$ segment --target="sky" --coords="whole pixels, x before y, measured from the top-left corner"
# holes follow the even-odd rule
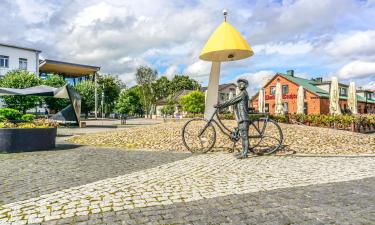
[[[255,93],[262,84],[276,73],[293,69],[296,75],[305,78],[323,77],[326,81],[335,75],[343,84],[354,80],[357,86],[375,90],[375,0],[261,0],[257,1],[245,0],[219,1],[181,0],[84,0],[0,0],[0,14],[2,18],[0,25],[0,42],[40,49],[42,58],[100,66],[101,73],[116,75],[128,86],[135,85],[135,70],[141,65],[150,66],[158,71],[159,76],[165,75],[170,78],[175,74],[186,74],[197,80],[203,85],[207,84],[211,63],[199,59],[199,54],[209,37],[223,20],[222,9],[228,10],[228,21],[243,35],[254,51],[254,55],[249,58],[237,61],[222,63],[220,83],[235,82],[239,77],[249,79],[250,91]]]

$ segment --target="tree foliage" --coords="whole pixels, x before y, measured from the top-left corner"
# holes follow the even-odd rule
[[[170,94],[173,94],[179,91],[184,90],[198,90],[200,87],[199,83],[195,80],[185,75],[175,75],[170,83],[171,83],[170,89],[172,93]]]
[[[99,76],[98,83],[99,87],[101,88],[104,94],[105,100],[104,98],[104,103],[105,113],[107,114],[112,113],[115,107],[116,103],[121,91],[121,87],[124,86],[124,85],[118,77],[110,75]]]
[[[179,102],[183,110],[187,112],[195,114],[198,113],[202,113],[204,112],[205,102],[205,94],[199,91],[192,91],[186,95],[181,97]]]
[[[173,114],[175,111],[175,107],[176,107],[174,102],[171,97],[169,97],[166,105],[161,108],[161,113],[165,115],[173,115]]]
[[[143,108],[147,116],[148,115],[152,112],[151,111],[152,107],[156,100],[155,96],[155,92],[154,92],[152,83],[156,80],[157,76],[157,71],[152,69],[152,68],[145,66],[142,66],[138,67],[135,74],[137,83],[140,86],[141,90],[141,97]]]
[[[167,97],[172,94],[171,86],[171,82],[167,77],[163,76],[161,76],[161,77],[157,79],[155,83],[153,83],[153,88],[155,96],[154,97],[156,101]]]
[[[141,96],[140,92],[140,88],[139,86],[135,86],[131,88],[121,92],[116,105],[116,112],[120,113],[121,114],[138,115],[142,115],[143,114],[141,101],[140,100]]]
[[[50,110],[57,111],[55,112],[60,111],[68,105],[69,105],[69,100],[67,99],[62,99],[51,97],[46,97],[44,100]],[[46,80],[42,81],[45,85],[53,87],[58,88],[62,87],[68,83],[63,79],[63,77],[56,74],[55,74],[48,76]]]
[[[14,70],[6,73],[6,74],[0,81],[0,86],[8,88],[17,88],[19,89],[32,87],[40,85],[43,81],[33,73],[27,71],[21,70]],[[3,98],[7,106],[11,108],[16,109],[25,113],[27,112],[25,111],[34,107],[41,101],[41,97],[31,96],[4,96]]]
[[[81,96],[81,111],[85,113],[87,118],[89,112],[94,110],[95,108],[95,84],[93,81],[89,80],[85,80],[76,84],[75,88],[77,91]],[[98,86],[98,96],[101,96],[101,90]]]

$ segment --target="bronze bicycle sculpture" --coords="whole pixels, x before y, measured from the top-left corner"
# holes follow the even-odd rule
[[[204,153],[210,151],[213,147],[216,141],[216,132],[213,124],[216,124],[219,128],[233,143],[233,152],[237,142],[242,138],[242,149],[241,153],[237,155],[237,158],[242,159],[247,157],[249,151],[259,154],[270,154],[281,148],[283,139],[283,135],[280,126],[274,121],[270,119],[268,114],[253,114],[251,119],[249,116],[248,97],[246,89],[248,82],[244,79],[240,79],[237,81],[240,92],[238,96],[219,105],[215,106],[216,110],[209,120],[198,118],[190,120],[183,126],[182,135],[183,143],[187,149],[193,152],[200,152]],[[218,115],[219,109],[224,108],[231,105],[235,105],[235,113],[238,126],[232,131],[223,124]],[[251,127],[250,134],[248,133]],[[217,120],[214,119],[216,116]]]
[[[218,114],[218,110],[216,110],[213,116],[209,120],[202,118],[195,118],[187,121],[182,130],[182,138],[184,146],[193,153],[206,153],[213,149],[216,142],[216,130],[214,125],[216,125],[223,134],[229,138],[233,145],[230,152],[234,152],[236,144],[240,139],[240,132],[237,126],[232,130],[227,127],[219,118]],[[267,113],[250,114],[249,139],[250,146],[249,151],[258,154],[268,155],[273,153],[282,148],[283,138],[283,134],[281,129],[277,122],[269,118]]]

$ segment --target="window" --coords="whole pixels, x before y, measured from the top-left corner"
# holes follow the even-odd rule
[[[289,109],[288,111],[288,104],[289,103],[285,102],[284,101],[283,106],[284,113],[288,113]]]
[[[282,94],[288,94],[289,89],[288,91],[288,85],[282,85]]]
[[[269,110],[269,103],[266,103],[265,106],[265,112],[267,112],[268,114]]]
[[[343,96],[347,96],[347,89],[345,88],[340,87],[340,95]]]
[[[304,114],[307,115],[308,113],[308,104],[306,101],[304,104]]]
[[[275,87],[276,88],[275,86],[271,86],[270,89],[270,95],[274,95],[275,93],[275,89],[276,91]]]
[[[225,101],[225,93],[220,93],[220,97],[221,101]]]
[[[19,58],[19,69],[22,70],[27,70],[27,59],[23,58]]]
[[[9,56],[6,56],[0,55],[0,67],[8,68],[9,66]]]

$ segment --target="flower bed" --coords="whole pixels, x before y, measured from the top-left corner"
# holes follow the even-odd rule
[[[46,150],[55,148],[55,144],[56,134],[58,124],[52,120],[42,119],[35,119],[36,117],[34,115],[28,114],[21,115],[17,110],[9,109],[0,109],[0,151],[3,151],[12,153],[16,152],[27,151]]]
[[[278,122],[283,123],[302,124],[310,126],[324,127],[329,128],[339,129],[362,133],[368,133],[375,132],[375,114],[349,115],[334,115],[314,114],[310,115],[298,114],[287,114],[278,116],[274,115],[270,115],[270,117]],[[223,113],[219,114],[219,118],[223,120],[230,120],[234,119],[234,114],[230,113]],[[190,118],[203,117],[203,114],[189,114],[185,117]],[[255,114],[249,114],[250,119],[254,119],[260,116]]]
[[[366,133],[375,132],[375,114],[357,115],[325,115],[321,114],[315,115],[291,114],[286,115],[276,116],[270,116],[275,120],[279,122],[303,124],[311,126],[324,127],[338,129],[346,130],[355,132]]]

